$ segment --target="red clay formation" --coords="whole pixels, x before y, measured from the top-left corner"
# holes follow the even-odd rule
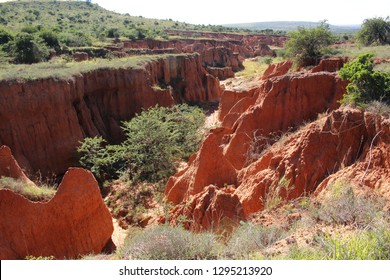
[[[91,172],[78,168],[70,168],[66,173],[55,196],[47,203],[33,202],[9,190],[0,189],[0,259],[23,259],[29,256],[40,257],[38,256],[48,257],[52,256],[58,259],[74,259],[86,254],[95,253],[100,253],[106,244],[110,242],[113,229],[112,218],[100,195],[98,185]]]
[[[278,73],[272,78],[267,78],[259,82],[259,89],[247,92],[224,91],[221,97],[219,117],[222,122],[222,127],[211,131],[204,141],[199,152],[191,157],[188,167],[169,179],[165,192],[167,199],[177,205],[177,209],[189,202],[194,203],[212,185],[218,190],[227,185],[233,185],[240,202],[230,206],[236,209],[243,209],[244,217],[263,209],[267,201],[273,193],[288,199],[311,193],[329,176],[344,166],[351,166],[359,159],[364,160],[367,156],[367,146],[380,129],[374,129],[368,118],[369,113],[350,109],[337,110],[304,128],[299,129],[300,124],[315,120],[319,114],[339,108],[338,102],[345,91],[346,82],[341,81],[337,74],[332,72],[304,73],[286,73],[291,66],[290,62],[271,67],[267,74]],[[385,163],[380,170],[373,173],[375,178],[365,177],[364,182],[369,185],[386,171]],[[375,120],[384,127],[383,131],[389,131],[385,120]],[[381,139],[387,139],[390,133],[384,132]],[[387,146],[382,145],[377,154]],[[383,156],[376,160],[383,163]],[[190,227],[198,229],[198,225],[194,224]],[[193,212],[191,206],[188,211]],[[291,136],[285,136],[294,132]]]
[[[13,156],[10,148],[4,145],[0,147],[0,178],[3,177],[8,177],[19,180],[25,183],[32,184],[34,183],[26,176]]]
[[[67,79],[60,80],[52,78],[33,81],[0,81],[0,143],[11,148],[16,159],[23,168],[30,171],[41,171],[43,175],[63,174],[69,166],[74,165],[77,159],[76,148],[85,137],[91,137],[101,135],[108,140],[116,142],[121,140],[123,136],[120,127],[122,121],[128,120],[143,109],[156,105],[169,106],[176,102],[191,101],[210,101],[219,99],[220,91],[218,80],[206,72],[201,64],[200,57],[196,54],[175,56],[146,63],[142,69],[112,69],[97,70]]]
[[[234,188],[228,187],[219,188],[213,185],[209,185],[201,192],[193,196],[188,200],[186,205],[179,205],[173,210],[170,218],[173,223],[177,222],[179,216],[187,218],[184,222],[184,227],[195,232],[211,229],[220,232],[230,232],[238,225],[240,221],[245,220],[244,214],[238,196],[234,194]]]

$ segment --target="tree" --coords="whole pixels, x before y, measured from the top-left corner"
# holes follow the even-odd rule
[[[361,30],[358,32],[357,37],[358,41],[364,45],[381,45],[390,44],[390,21],[388,16],[386,19],[379,17],[375,18],[369,19],[364,20]]]
[[[115,177],[120,173],[124,174],[133,181],[144,181],[155,182],[167,178],[175,172],[177,163],[182,159],[186,159],[194,152],[198,149],[202,136],[200,129],[204,122],[205,118],[204,113],[198,108],[182,104],[171,107],[154,107],[139,114],[129,121],[123,123],[123,130],[127,139],[122,144],[118,145],[108,145],[106,141],[100,137],[90,138],[85,138],[78,150],[81,156],[80,163],[82,166],[91,170],[100,181]]]
[[[22,32],[17,34],[14,39],[11,46],[11,52],[14,57],[18,63],[23,63],[30,64],[45,61],[49,56],[49,51],[46,45],[44,44],[42,39],[32,34]]]
[[[312,65],[316,64],[323,54],[325,49],[335,41],[334,37],[332,34],[326,21],[322,21],[320,25],[314,28],[308,28],[300,27],[297,31],[293,31],[289,33],[289,39],[286,44],[286,55],[290,56],[295,58],[300,66],[305,66]]]
[[[38,34],[43,40],[47,46],[53,49],[57,52],[61,50],[60,43],[58,37],[58,35],[53,31],[49,29],[43,29],[45,30],[41,30]]]
[[[344,65],[342,69],[340,69],[339,74],[342,79],[350,81],[346,89],[346,93],[341,103],[348,103],[358,105],[360,106],[375,100],[390,103],[390,73],[384,72],[374,71],[373,54],[362,54],[354,60]]]

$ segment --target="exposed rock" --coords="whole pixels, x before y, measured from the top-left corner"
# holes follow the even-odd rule
[[[73,54],[73,59],[77,62],[85,61],[89,59],[89,57],[87,53],[85,52],[77,52]]]
[[[218,188],[218,187],[211,185],[206,187],[203,191],[191,197],[186,205],[178,205],[173,211],[171,218],[171,223],[178,223],[179,217],[185,218],[184,225],[187,229],[198,232],[211,229],[217,232],[222,233],[232,232],[234,228],[238,225],[240,221],[245,220],[242,207],[237,195],[234,194],[235,189],[231,187]]]
[[[0,147],[0,178],[3,177],[8,177],[16,179],[29,184],[33,184],[33,182],[26,176],[13,156],[10,148],[4,145]]]
[[[192,197],[201,193],[211,184],[221,188],[226,185],[234,185],[238,187],[235,193],[239,197],[246,217],[262,208],[264,199],[270,188],[284,178],[290,184],[296,186],[292,192],[287,194],[292,196],[313,190],[315,185],[324,179],[324,174],[314,169],[306,170],[294,169],[295,165],[300,158],[300,150],[294,149],[262,155],[264,149],[278,141],[282,134],[298,127],[302,122],[314,120],[319,113],[338,108],[340,99],[345,90],[346,83],[341,81],[335,73],[320,72],[322,73],[293,73],[275,77],[261,82],[257,90],[244,93],[237,93],[225,91],[222,96],[220,108],[220,119],[223,118],[222,128],[212,130],[203,143],[200,151],[191,158],[187,168],[170,178],[167,184],[165,193],[168,200],[176,204],[186,204]],[[310,165],[312,161],[321,162],[314,158],[322,143],[311,142],[312,134],[308,134],[310,145],[306,146],[314,156],[306,156],[309,161],[304,160],[304,166]],[[324,151],[324,157],[329,156],[329,161],[325,165],[325,170],[329,169],[328,163],[334,166],[339,154],[330,150],[329,154]],[[341,145],[324,139],[324,145],[329,145],[333,148]],[[348,159],[343,159],[343,163],[350,163],[350,153]],[[359,148],[352,146],[351,154]],[[346,141],[343,145],[350,147],[350,143]],[[294,178],[295,174],[303,174],[298,178]],[[299,144],[303,145],[304,141],[300,139]],[[292,162],[290,167],[289,160]]]
[[[165,192],[167,199],[175,204],[179,203],[193,195],[197,194],[203,191],[203,188],[209,185],[223,186],[226,184],[235,184],[237,175],[234,167],[223,157],[223,149],[218,145],[224,136],[225,131],[222,129],[214,129],[206,138],[201,147],[200,151],[196,154],[192,155],[189,161],[189,166],[170,178],[167,184]]]
[[[360,141],[361,149],[361,156],[352,165],[341,168],[324,180],[319,186],[316,191],[316,195],[326,191],[328,185],[329,186],[340,180],[351,183],[352,185],[374,189],[387,199],[388,206],[390,206],[390,176],[389,172],[390,168],[390,120],[378,115],[366,111],[359,122],[363,123],[365,133],[360,136],[360,139],[353,139],[356,141]]]
[[[275,51],[272,50],[268,45],[263,43],[264,44],[261,44],[255,49],[254,56],[270,56],[275,57],[276,55]]]
[[[113,228],[111,216],[100,195],[98,184],[90,172],[79,168],[70,168],[64,177],[55,196],[48,203],[32,202],[18,194],[6,189],[0,190],[0,240],[0,259],[23,259],[27,256],[52,256],[58,259],[74,259],[86,254],[95,253],[100,253],[105,246],[111,239]]]
[[[207,101],[218,100],[220,93],[220,89],[218,80],[206,72],[201,64],[200,57],[194,54],[172,56],[148,62],[144,66],[131,69],[106,69],[96,70],[66,79],[44,79],[32,81],[0,81],[0,144],[9,146],[12,150],[16,159],[24,169],[32,171],[41,171],[43,175],[61,174],[65,172],[68,167],[73,165],[77,159],[75,151],[80,141],[86,137],[101,135],[109,141],[119,142],[123,137],[120,127],[122,121],[131,119],[135,114],[154,105],[169,106],[176,102],[191,101]]]
[[[234,77],[234,73],[231,67],[225,67],[221,68],[215,67],[207,67],[207,72],[221,80],[223,80],[229,78]]]
[[[246,215],[256,212],[262,209],[267,198],[274,192],[283,198],[292,199],[303,195],[312,193],[322,181],[342,167],[351,165],[362,155],[362,149],[373,136],[368,133],[369,127],[365,127],[364,112],[357,110],[337,110],[330,115],[311,124],[273,146],[253,163],[239,172],[238,177],[238,187],[236,193],[239,197]]]
[[[334,57],[330,58],[322,59],[319,64],[311,69],[311,71],[312,73],[324,71],[329,72],[335,72],[341,69],[346,62],[347,62],[347,58],[345,57]]]
[[[290,60],[286,60],[286,61],[275,64],[270,64],[269,66],[264,72],[261,79],[264,80],[275,77],[280,76],[287,74],[293,65],[293,62]]]

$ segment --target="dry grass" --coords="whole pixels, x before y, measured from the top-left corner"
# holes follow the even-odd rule
[[[236,73],[235,76],[237,77],[241,77],[246,78],[248,79],[262,76],[264,72],[268,67],[271,64],[278,63],[284,60],[283,58],[279,57],[274,58],[270,57],[258,57],[254,59],[248,59],[243,62],[245,69]]]
[[[11,178],[7,177],[0,177],[0,189],[9,189],[15,192],[20,194],[28,199],[32,201],[46,201],[51,199],[54,195],[56,191],[53,187],[47,185],[37,186],[33,184],[29,184],[16,179]]]

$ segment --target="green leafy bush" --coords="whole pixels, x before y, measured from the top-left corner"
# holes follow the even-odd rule
[[[363,24],[357,35],[358,41],[364,45],[381,45],[390,44],[390,22],[389,18],[384,19],[380,17],[373,18],[364,20]]]
[[[139,114],[129,121],[123,123],[123,130],[127,139],[120,145],[107,145],[106,141],[100,137],[90,138],[86,138],[78,149],[81,154],[80,164],[89,169],[102,180],[116,176],[118,172],[125,173],[132,181],[145,181],[154,182],[167,178],[175,172],[177,163],[182,159],[188,158],[191,154],[197,150],[203,134],[200,128],[203,124],[205,119],[204,113],[198,108],[183,104],[170,107],[154,107]]]
[[[118,145],[108,145],[107,141],[100,136],[97,136],[92,138],[85,138],[77,150],[81,156],[79,161],[82,166],[90,170],[95,176],[98,180],[102,182],[107,179],[112,177],[123,169],[125,164],[124,157],[124,151],[122,146]]]
[[[349,81],[345,94],[341,103],[349,103],[358,105],[362,105],[371,101],[376,101],[390,102],[390,73],[384,72],[374,71],[373,54],[362,54],[352,61],[346,64],[340,69],[339,74],[342,79]]]
[[[12,54],[15,58],[18,63],[22,63],[29,64],[40,62],[47,60],[49,56],[49,51],[47,47],[41,38],[32,34],[22,32],[17,34],[14,39],[11,43],[10,48]]]
[[[6,44],[11,41],[12,41],[14,37],[13,34],[6,29],[2,27],[0,27],[0,45]]]
[[[320,59],[323,54],[325,49],[335,41],[335,40],[329,28],[329,25],[324,21],[318,26],[314,28],[300,28],[296,31],[289,32],[289,39],[286,43],[286,55],[290,57],[294,57],[297,61],[300,66],[304,66],[313,65]]]
[[[55,50],[56,51],[60,51],[60,42],[57,34],[53,31],[49,29],[44,29],[38,33],[39,37],[41,37],[47,46]]]

